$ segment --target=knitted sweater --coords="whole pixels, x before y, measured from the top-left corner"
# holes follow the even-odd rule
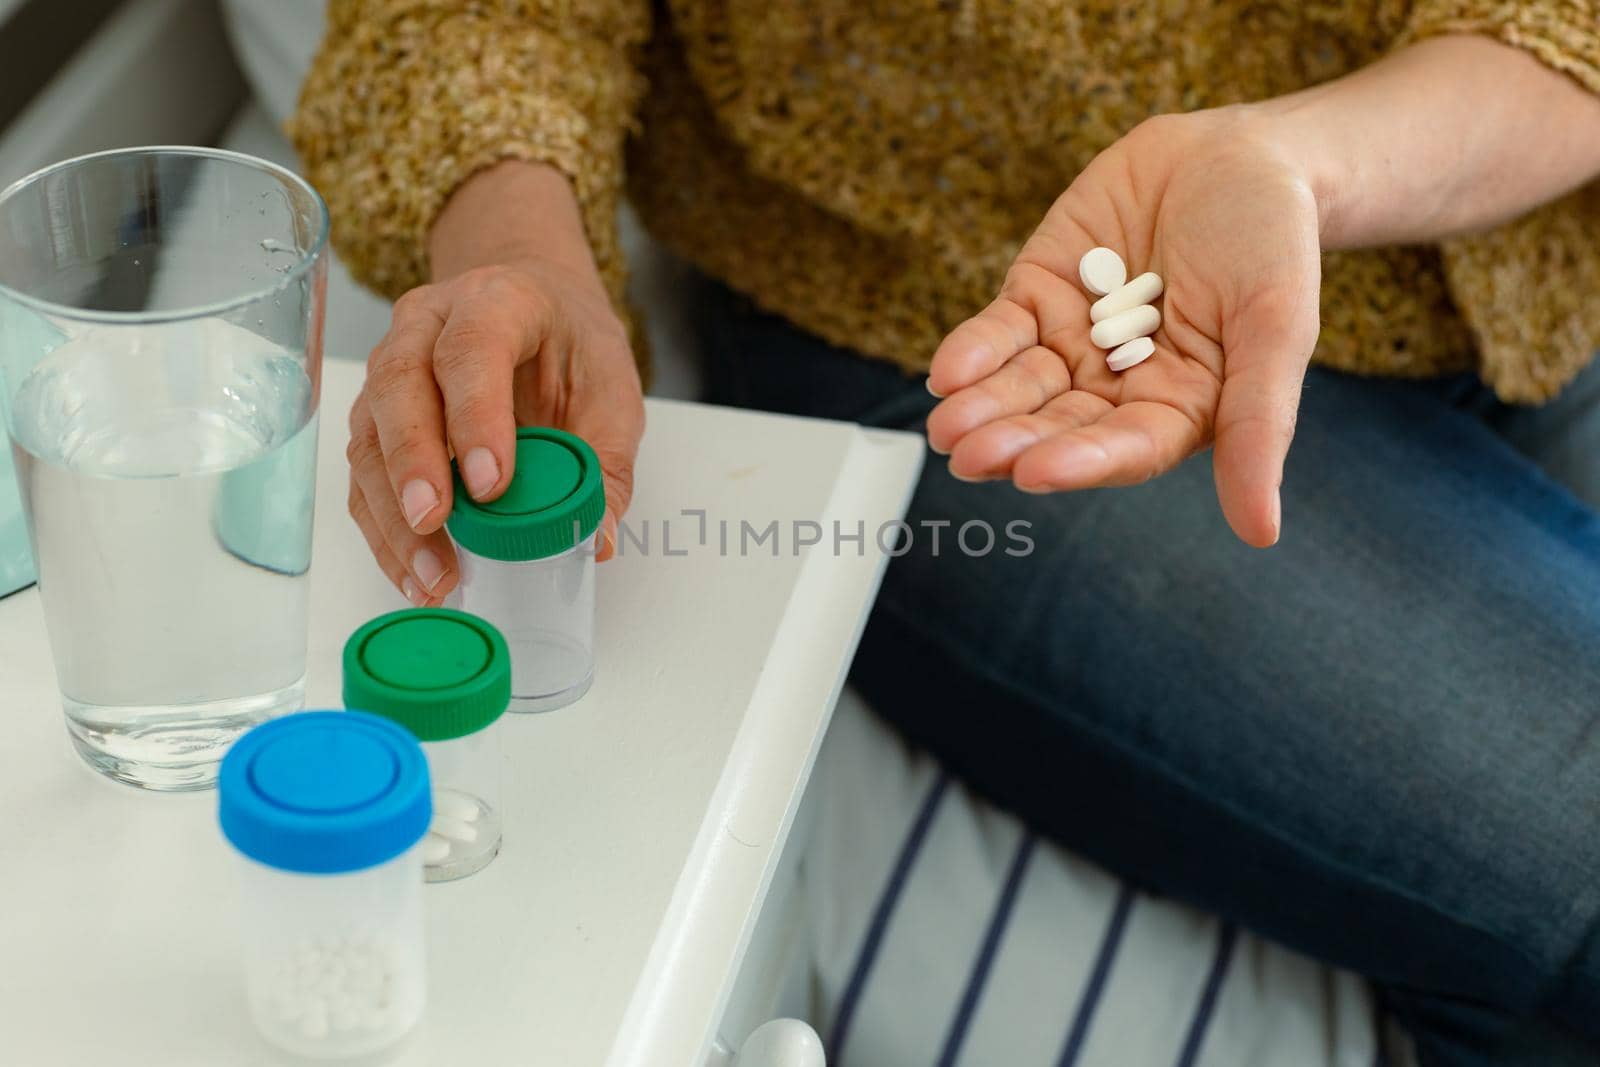
[[[1083,165],[1146,116],[1277,96],[1354,70],[1413,40],[1445,33],[1478,32],[1515,45],[1600,93],[1600,2],[1583,0],[660,0],[332,0],[325,39],[291,124],[291,135],[333,212],[335,244],[360,279],[390,296],[427,280],[426,232],[452,190],[478,169],[509,157],[551,163],[572,178],[604,277],[619,301],[624,276],[615,211],[625,187],[648,228],[674,250],[770,309],[826,339],[914,370],[924,368],[943,333],[990,301],[1020,244]],[[1473,369],[1507,401],[1534,402],[1554,395],[1600,348],[1600,181],[1512,222],[1444,243],[1325,254],[1317,362],[1350,371],[1416,377]]]

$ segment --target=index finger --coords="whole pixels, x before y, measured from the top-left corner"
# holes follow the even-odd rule
[[[443,299],[421,289],[406,294],[396,302],[390,330],[369,356],[367,380],[364,389],[377,432],[391,488],[406,523],[417,533],[432,533],[441,526],[451,507],[451,478],[441,397],[432,372],[433,352],[449,311]]]
[[[431,370],[443,401],[444,425],[467,491],[478,501],[494,500],[510,484],[516,455],[517,426],[514,415],[513,373],[523,352],[536,350],[543,340],[544,318],[541,309],[490,290],[457,301],[436,342]]]

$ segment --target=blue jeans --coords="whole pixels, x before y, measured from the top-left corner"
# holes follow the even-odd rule
[[[1005,484],[961,484],[931,452],[911,507],[912,549],[890,565],[852,675],[877,712],[974,786],[1064,845],[1149,889],[1205,907],[1309,954],[1368,975],[1432,1066],[1600,1063],[1600,504],[1600,370],[1543,409],[1510,410],[1467,379],[1411,384],[1311,370],[1283,488],[1284,539],[1264,553],[1238,543],[1221,518],[1206,455],[1142,487],[1030,497]],[[714,401],[920,431],[933,402],[920,379],[821,342],[710,283],[697,303]],[[958,527],[985,519],[1000,535],[996,551],[969,556],[953,542]],[[1032,553],[1007,556],[1005,527],[1026,520]],[[924,531],[948,519],[937,554]]]

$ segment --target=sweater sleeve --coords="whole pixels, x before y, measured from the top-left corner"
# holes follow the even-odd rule
[[[619,309],[625,269],[615,223],[623,181],[623,145],[644,85],[635,60],[650,32],[649,0],[333,0],[328,9],[326,33],[288,126],[308,176],[330,204],[334,244],[358,280],[391,298],[428,280],[427,234],[451,193],[473,173],[502,160],[516,159],[549,163],[573,182],[600,270]]]
[[[1600,184],[1599,180],[1497,228],[1442,241],[1442,256],[1451,296],[1478,343],[1482,378],[1507,402],[1534,403],[1551,398],[1586,366],[1600,346],[1600,244],[1592,236],[1600,230]],[[1399,43],[1404,44],[1443,34],[1479,33],[1526,51],[1590,91],[1600,94],[1600,0],[1417,0]]]

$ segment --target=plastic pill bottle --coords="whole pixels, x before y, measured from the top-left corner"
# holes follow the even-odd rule
[[[590,446],[576,435],[549,428],[527,427],[519,430],[513,479],[503,495],[487,504],[473,501],[456,473],[454,503],[446,526],[458,550],[461,578],[458,588],[460,608],[488,620],[504,634],[512,658],[512,712],[549,711],[576,702],[591,685],[594,669],[595,550],[606,501],[599,462]]]
[[[460,611],[439,608],[401,610],[373,619],[355,632],[346,643],[343,658],[343,698],[347,707],[378,715],[405,728],[421,742],[429,763],[433,792],[433,818],[421,847],[426,879],[431,882],[459,879],[484,868],[499,852],[502,835],[502,747],[499,723],[511,693],[511,660],[501,633],[482,619]]]
[[[269,1043],[301,1057],[332,1059],[373,1055],[399,1042],[419,1021],[426,1003],[420,843],[432,818],[428,770],[423,750],[408,732],[378,716],[319,710],[290,715],[255,727],[231,746],[218,774],[221,831],[239,854],[247,992],[252,1019]]]

